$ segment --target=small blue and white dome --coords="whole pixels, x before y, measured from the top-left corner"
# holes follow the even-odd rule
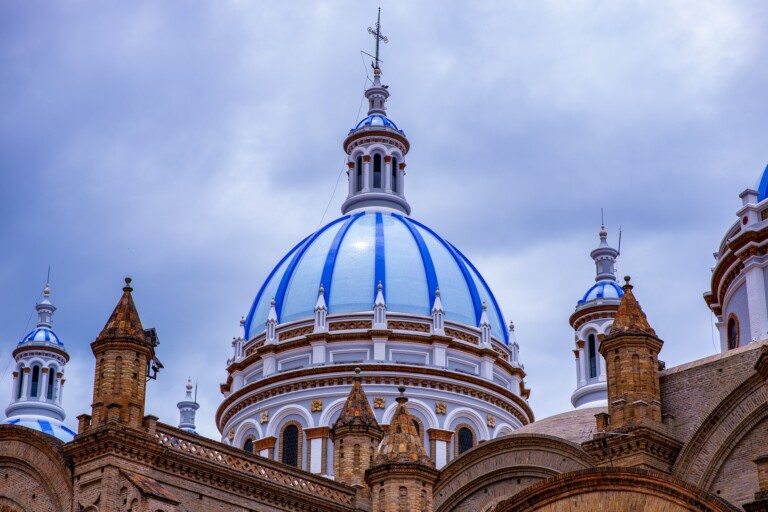
[[[350,132],[352,132],[365,127],[384,127],[391,128],[401,133],[403,133],[392,120],[384,115],[378,114],[372,114],[362,119]]]
[[[26,335],[19,343],[19,345],[26,343],[50,343],[55,344],[63,348],[64,344],[54,332],[54,331],[48,328],[43,327],[41,328],[37,328]]]
[[[579,305],[584,304],[586,302],[599,299],[609,299],[620,300],[623,295],[623,290],[621,286],[614,281],[602,281],[595,284],[591,287],[589,289],[578,302]]]
[[[473,264],[457,249],[426,226],[406,216],[386,209],[377,210],[365,209],[336,219],[302,241],[278,263],[258,292],[245,322],[245,339],[251,339],[263,331],[273,297],[278,324],[313,317],[319,286],[323,286],[329,315],[371,311],[376,297],[378,283],[382,283],[387,311],[430,316],[435,298],[435,291],[439,289],[446,320],[477,327],[480,323],[485,302],[493,336],[508,343],[509,337],[504,318],[490,289]]]
[[[2,424],[22,426],[34,430],[50,435],[66,443],[73,441],[76,434],[77,433],[65,426],[62,422],[52,418],[44,416],[30,415],[20,415],[4,419]]]

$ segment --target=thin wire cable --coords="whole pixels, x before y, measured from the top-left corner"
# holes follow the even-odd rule
[[[322,225],[323,225],[324,219],[337,191],[339,182],[344,171],[346,156],[342,159],[342,164],[332,191],[331,197],[327,203],[317,227],[315,231],[319,230]],[[368,82],[374,83],[370,79],[364,59],[362,50],[360,53],[364,69],[366,73],[366,78],[363,85],[363,93],[365,90]],[[355,119],[355,123],[359,118],[364,99],[364,94],[361,98],[358,110]]]
[[[8,369],[13,361],[13,357],[9,357],[8,362],[2,373],[0,376],[0,386],[5,378],[7,374]],[[28,330],[29,324],[35,312],[31,312],[29,316],[24,329],[19,339],[21,339],[27,334]],[[35,306],[39,303],[42,296],[42,292],[40,292],[36,301],[35,302]]]

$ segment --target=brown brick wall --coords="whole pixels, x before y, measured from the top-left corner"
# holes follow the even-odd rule
[[[365,481],[365,471],[371,467],[378,448],[378,440],[371,436],[363,433],[352,432],[337,438],[333,445],[334,455],[334,475],[336,481],[349,485],[362,487],[368,490]]]
[[[432,510],[432,485],[425,482],[421,484],[410,478],[391,478],[384,482],[380,483],[372,488],[372,512],[423,512]]]

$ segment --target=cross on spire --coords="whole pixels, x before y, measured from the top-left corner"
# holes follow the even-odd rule
[[[379,6],[378,12],[378,16],[376,24],[374,29],[368,26],[368,32],[373,35],[376,42],[375,51],[375,63],[374,68],[379,68],[379,51],[380,41],[388,44],[388,38],[381,33],[380,26],[380,15],[381,9]]]

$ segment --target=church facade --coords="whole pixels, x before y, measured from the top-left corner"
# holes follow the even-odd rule
[[[196,404],[188,382],[177,427],[161,422],[145,410],[147,383],[161,369],[156,331],[143,327],[128,278],[114,311],[91,346],[96,363],[91,410],[77,417],[77,428],[67,428],[61,400],[69,355],[52,328],[53,306],[48,285],[38,306],[38,325],[16,348],[13,392],[0,431],[0,511],[121,512],[267,511],[480,512],[588,510],[768,510],[768,275],[768,168],[755,189],[744,191],[738,219],[720,244],[706,302],[718,319],[722,353],[667,370],[659,359],[663,344],[639,304],[628,276],[621,285],[614,269],[619,252],[608,243],[608,232],[601,226],[598,246],[591,254],[596,266],[595,283],[582,295],[569,319],[576,344],[562,353],[574,359],[576,382],[571,411],[535,422],[514,330],[478,269],[456,247],[413,217],[404,191],[409,140],[387,113],[388,93],[377,58],[367,96],[369,112],[344,138],[349,192],[340,217],[317,230],[292,248],[265,279],[232,345],[216,420],[222,439],[210,440],[195,433]]]

